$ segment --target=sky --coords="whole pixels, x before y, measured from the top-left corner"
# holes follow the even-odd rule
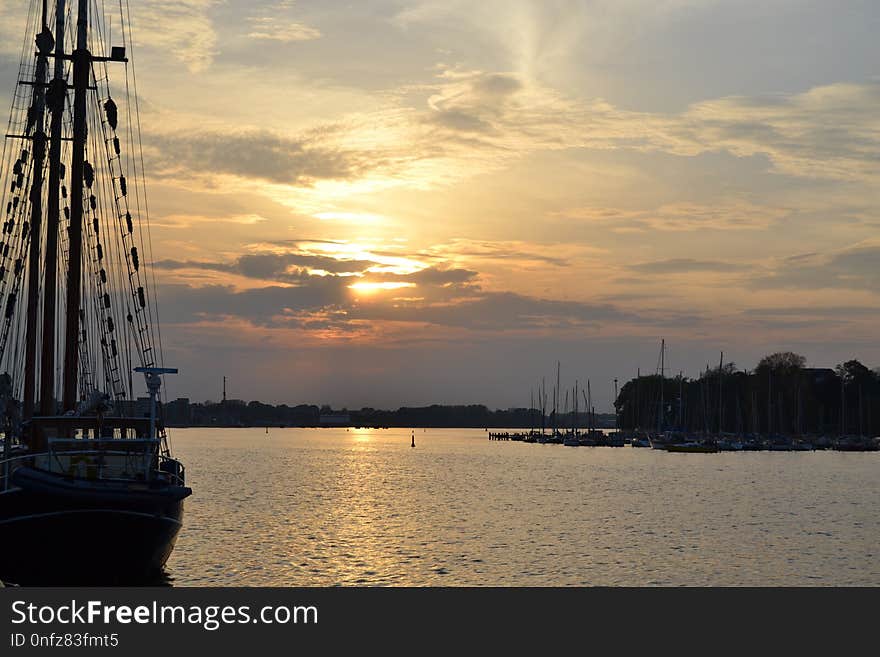
[[[358,0],[131,0],[134,61],[138,78],[152,236],[165,362],[182,370],[169,384],[169,395],[218,400],[225,374],[232,399],[382,408],[435,403],[485,403],[492,407],[525,406],[540,377],[553,380],[558,359],[566,385],[590,380],[598,410],[610,408],[614,381],[656,370],[661,339],[667,340],[667,370],[693,376],[720,357],[749,369],[767,352],[794,349],[815,366],[832,366],[851,357],[880,366],[876,333],[880,303],[880,4],[869,0]],[[0,100],[8,106],[27,8],[23,0],[0,0]]]

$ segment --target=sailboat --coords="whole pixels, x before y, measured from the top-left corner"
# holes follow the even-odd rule
[[[665,376],[665,338],[661,342],[661,346],[658,371],[660,375],[659,398],[657,413],[657,427],[654,435],[649,435],[650,444],[652,449],[658,449],[665,450],[670,440],[670,435],[666,432],[665,421],[666,410],[664,398]]]
[[[16,583],[80,584],[139,583],[160,573],[174,546],[182,521],[184,499],[191,494],[182,464],[172,456],[163,424],[160,391],[163,376],[178,371],[163,366],[153,280],[145,268],[149,255],[149,220],[144,189],[133,62],[125,53],[132,34],[122,14],[122,46],[108,47],[109,19],[90,0],[31,0],[28,27],[0,166],[3,224],[0,246],[0,427],[3,438],[0,459],[0,579]],[[124,71],[123,84],[110,84],[110,70]],[[143,375],[148,397],[135,397],[143,389],[134,384]]]

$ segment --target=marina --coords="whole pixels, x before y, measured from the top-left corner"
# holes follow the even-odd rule
[[[816,451],[829,450],[851,452],[880,452],[880,437],[868,438],[857,436],[830,437],[826,436],[803,436],[796,438],[778,436],[769,438],[749,435],[737,436],[714,436],[710,437],[678,436],[671,432],[651,436],[629,435],[625,432],[604,431],[600,437],[579,437],[577,446],[650,448],[677,453],[703,453],[765,451],[777,452],[794,451]],[[489,441],[510,441],[537,444],[555,444],[573,446],[574,442],[570,437],[554,436],[550,434],[514,432],[488,432]]]
[[[596,430],[595,409],[592,403],[589,379],[584,397],[587,413],[579,413],[577,402],[578,381],[573,382],[571,407],[567,392],[561,405],[561,363],[556,363],[556,382],[551,391],[552,404],[548,406],[545,380],[531,393],[528,414],[532,425],[528,432],[489,432],[489,440],[599,447],[627,445],[676,453],[701,454],[725,452],[764,451],[781,452],[827,450],[854,452],[880,452],[880,436],[873,433],[871,409],[877,405],[880,375],[852,359],[834,369],[805,367],[804,358],[791,352],[779,352],[765,357],[752,372],[737,371],[732,363],[725,363],[723,351],[716,371],[708,368],[698,379],[686,379],[681,372],[671,379],[666,376],[666,342],[662,339],[656,374],[643,377],[641,371],[618,391],[618,379],[613,380],[614,429]],[[759,403],[759,392],[766,401],[763,409]],[[847,408],[848,397],[856,399]],[[849,432],[854,424],[858,433]],[[812,412],[804,410],[808,402]]]

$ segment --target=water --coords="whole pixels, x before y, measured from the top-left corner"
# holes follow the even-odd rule
[[[175,453],[184,461],[194,494],[187,502],[185,523],[167,570],[174,586],[474,585],[880,585],[880,453],[771,453],[669,454],[648,449],[568,447],[489,441],[481,430],[416,430],[416,449],[410,448],[410,430],[277,429],[174,429],[171,436]]]

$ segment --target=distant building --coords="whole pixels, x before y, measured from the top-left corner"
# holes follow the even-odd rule
[[[163,409],[166,422],[170,424],[184,425],[191,424],[193,417],[193,410],[189,398],[179,398],[164,404]]]
[[[319,424],[322,426],[345,426],[350,424],[351,420],[349,414],[345,413],[338,413],[334,414],[321,414],[319,418]]]

